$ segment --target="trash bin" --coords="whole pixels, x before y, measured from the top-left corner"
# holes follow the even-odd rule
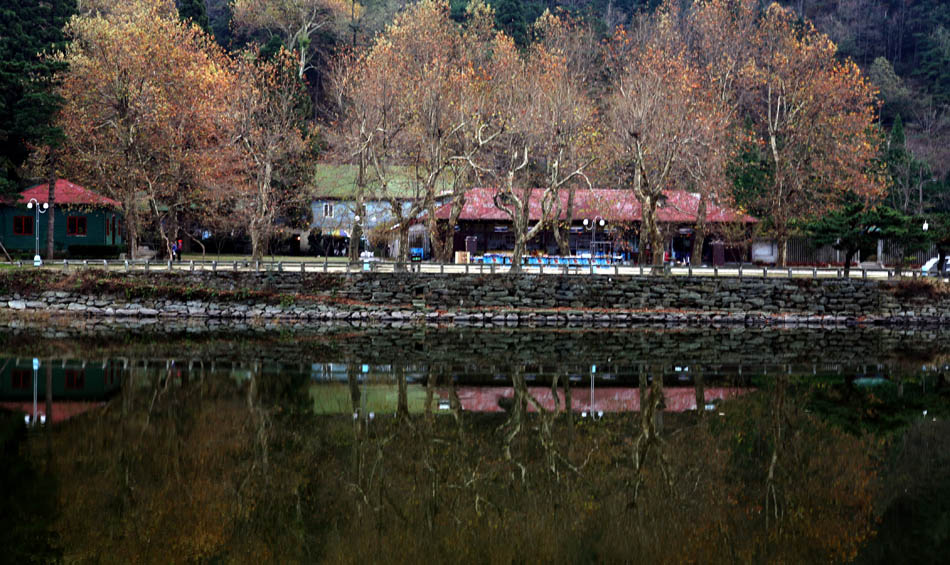
[[[465,239],[465,251],[474,256],[477,252],[477,236],[467,236]]]

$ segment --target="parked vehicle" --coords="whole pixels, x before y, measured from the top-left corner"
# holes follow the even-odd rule
[[[927,261],[921,268],[922,274],[925,276],[940,276],[940,269],[938,263],[939,256]],[[945,258],[946,272],[950,272],[950,254]]]

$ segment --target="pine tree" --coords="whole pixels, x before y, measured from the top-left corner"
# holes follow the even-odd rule
[[[205,5],[203,0],[177,0],[179,16],[183,21],[191,21],[207,33],[211,34],[211,28]]]
[[[61,104],[61,100],[55,91],[58,76],[64,69],[63,65],[42,55],[64,48],[63,26],[76,9],[74,0],[48,0],[44,2],[33,0],[0,0],[0,193],[18,189],[22,181],[19,169],[29,155],[31,147],[56,147],[62,142],[62,132],[52,121]]]

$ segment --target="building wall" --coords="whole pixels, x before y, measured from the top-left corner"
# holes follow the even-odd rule
[[[121,214],[113,210],[102,208],[91,209],[54,206],[55,222],[55,249],[62,251],[73,245],[113,245],[111,222],[115,218],[117,231],[114,238],[114,245],[118,246],[125,245],[121,233]],[[34,251],[36,243],[36,235],[18,235],[14,233],[14,218],[20,216],[32,218],[35,222],[36,212],[23,206],[1,206],[0,211],[0,234],[4,245],[8,251]],[[70,216],[86,217],[86,235],[68,235],[68,220]],[[39,214],[39,245],[41,255],[45,254],[49,216],[48,212]],[[106,221],[110,222],[108,238],[107,236]]]
[[[356,202],[352,200],[318,199],[313,201],[311,206],[313,215],[312,229],[319,230],[325,235],[330,235],[336,230],[344,230],[347,234],[351,232],[355,219]],[[365,230],[373,229],[379,224],[391,221],[394,216],[390,202],[373,200],[365,203],[366,211],[366,217],[363,224]],[[403,213],[407,214],[411,206],[411,202],[403,202]],[[325,209],[327,205],[332,206],[332,216],[325,216]]]

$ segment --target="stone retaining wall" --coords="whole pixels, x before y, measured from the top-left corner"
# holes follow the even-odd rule
[[[939,286],[934,293],[901,293],[897,282],[835,279],[797,279],[580,276],[392,274],[364,273],[341,275],[286,273],[223,272],[152,275],[138,274],[120,275],[138,284],[231,291],[243,289],[269,292],[268,301],[238,300],[190,300],[170,298],[143,298],[130,300],[122,296],[87,296],[76,291],[48,290],[25,295],[0,296],[0,308],[122,317],[181,317],[245,319],[428,321],[461,323],[508,322],[557,325],[595,322],[620,325],[647,322],[799,323],[823,322],[838,323],[856,322],[890,324],[913,323],[950,323],[950,294]]]

